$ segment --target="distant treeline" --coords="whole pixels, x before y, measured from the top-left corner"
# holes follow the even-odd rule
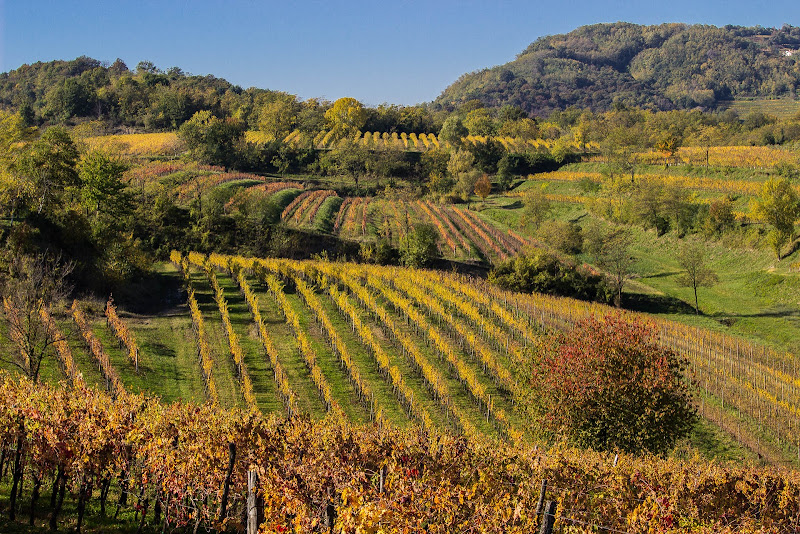
[[[555,110],[563,110],[571,106],[598,111],[610,110],[617,104],[660,110],[702,108],[713,109],[719,101],[750,97],[774,98],[781,97],[796,98],[800,84],[800,28],[788,25],[779,28],[669,24],[646,26],[620,22],[585,26],[566,34],[543,37],[534,42],[513,61],[503,65],[464,75],[444,91],[434,104],[437,109],[454,109],[475,98],[488,107],[517,106],[534,115],[543,117]]]
[[[0,74],[0,108],[21,113],[29,125],[78,122],[91,119],[103,121],[109,127],[151,131],[174,130],[200,110],[207,110],[219,118],[236,118],[244,121],[249,129],[259,129],[260,112],[291,95],[277,91],[255,88],[244,89],[212,75],[200,76],[188,74],[176,66],[163,71],[148,61],[142,61],[132,71],[120,58],[110,64],[83,56],[70,61],[39,62]],[[364,128],[368,131],[419,133],[437,132],[442,122],[424,106],[407,107],[383,105],[375,108],[368,108]],[[297,128],[309,132],[321,130],[325,124],[324,114],[333,104],[324,100],[310,99],[300,104],[292,97],[296,104]]]

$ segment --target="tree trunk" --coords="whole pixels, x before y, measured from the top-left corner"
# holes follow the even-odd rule
[[[698,299],[697,288],[697,284],[694,284],[693,287],[694,290],[695,304],[696,315],[699,315],[699,308]]]
[[[21,455],[23,443],[22,437],[18,437],[14,459],[12,487],[10,497],[10,503],[9,520],[14,521],[16,517],[16,512],[17,490],[19,486],[22,475],[21,470]]]
[[[32,526],[34,525],[35,513],[35,506],[40,496],[40,492],[41,480],[38,475],[34,475],[34,483],[32,491],[30,506],[30,510],[29,525]]]
[[[66,478],[64,474],[63,469],[60,468],[60,475],[57,480],[60,480],[59,490],[57,499],[50,518],[49,525],[50,530],[57,530],[57,518],[60,511],[62,507],[65,494]]]

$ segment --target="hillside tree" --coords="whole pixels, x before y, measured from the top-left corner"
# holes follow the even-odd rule
[[[771,227],[768,237],[769,242],[780,261],[782,257],[781,251],[784,245],[795,237],[795,223],[800,215],[800,199],[796,191],[788,179],[776,179],[772,178],[763,184],[760,197],[754,204],[753,212],[756,218],[761,219]]]
[[[685,272],[677,278],[678,284],[684,287],[692,288],[694,295],[694,303],[696,314],[699,314],[698,293],[698,287],[712,287],[718,280],[716,273],[708,266],[703,248],[699,243],[691,242],[684,245],[680,250],[678,258],[678,263]]]

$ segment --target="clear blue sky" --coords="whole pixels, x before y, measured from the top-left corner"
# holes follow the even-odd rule
[[[349,95],[373,106],[381,103],[410,104],[432,100],[460,74],[508,62],[539,36],[567,32],[581,25],[620,20],[645,24],[668,22],[776,26],[786,23],[800,26],[800,0],[660,1],[547,0],[479,1],[430,0],[420,1],[298,1],[122,0],[84,1],[0,0],[0,73],[24,64],[85,55],[109,62],[121,57],[132,70],[140,60],[149,60],[164,70],[175,65],[192,74],[213,74],[245,88],[253,86],[290,92],[303,98],[320,97],[332,100]]]

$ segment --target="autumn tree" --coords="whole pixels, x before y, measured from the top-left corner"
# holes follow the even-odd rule
[[[696,314],[699,314],[698,295],[697,287],[710,287],[719,280],[716,273],[708,266],[703,247],[699,244],[695,242],[691,242],[684,245],[679,252],[678,263],[685,272],[678,277],[677,281],[680,286],[693,288]]]
[[[295,96],[284,93],[279,93],[271,100],[263,104],[258,111],[258,128],[267,134],[273,139],[280,140],[290,133],[297,123],[297,118],[300,108]]]
[[[538,356],[538,363],[531,377],[535,410],[542,427],[558,438],[566,439],[578,445],[598,450],[621,451],[636,454],[647,452],[661,454],[668,453],[679,439],[689,434],[697,419],[688,384],[684,376],[688,361],[659,344],[659,334],[654,325],[640,320],[626,320],[614,313],[598,318],[591,317],[580,322],[569,332],[554,337],[552,345],[545,345]]]
[[[491,192],[492,186],[491,182],[487,174],[483,174],[477,181],[475,184],[474,189],[475,194],[479,196],[482,200],[484,202]]]
[[[335,101],[332,107],[325,112],[325,118],[328,125],[329,129],[333,131],[335,139],[341,139],[345,137],[351,137],[361,130],[366,122],[368,116],[367,111],[359,101],[350,97],[344,97]]]

